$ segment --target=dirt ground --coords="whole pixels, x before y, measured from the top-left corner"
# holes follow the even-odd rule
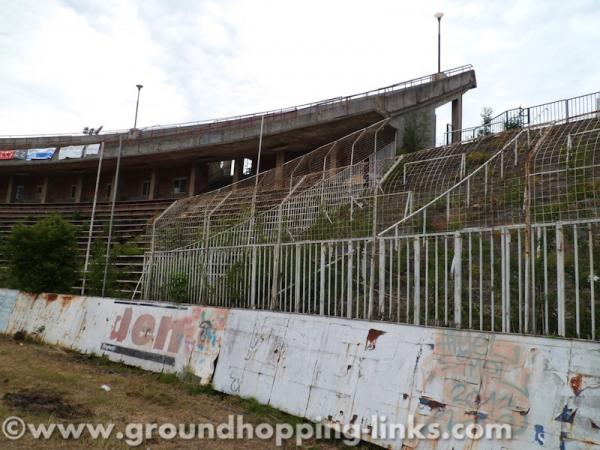
[[[244,423],[301,423],[300,419],[260,405],[255,402],[224,395],[169,375],[154,374],[110,362],[103,358],[86,356],[27,340],[16,340],[12,337],[0,336],[0,422],[11,416],[17,416],[31,424],[70,423],[115,423],[115,431],[110,438],[93,440],[88,435],[77,440],[63,440],[57,431],[49,440],[35,440],[28,434],[16,441],[9,441],[0,431],[0,449],[49,449],[98,448],[113,449],[130,448],[126,443],[114,436],[118,430],[123,431],[127,423],[187,424],[210,423],[214,424],[227,423],[229,415],[244,414]],[[230,449],[296,448],[295,440],[285,441],[283,447],[276,447],[275,440],[163,440],[156,436],[143,442],[138,448],[147,449]],[[341,442],[322,440],[303,443],[303,449],[329,449],[344,447]],[[102,389],[102,385],[108,386],[110,391]]]

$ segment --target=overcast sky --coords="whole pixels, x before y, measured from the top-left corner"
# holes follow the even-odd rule
[[[0,135],[57,132],[78,132],[85,126],[121,129],[133,126],[137,83],[143,83],[138,126],[193,121],[271,109],[369,90],[437,71],[437,24],[432,14],[439,10],[445,13],[442,23],[442,70],[470,63],[476,68],[478,88],[465,95],[463,126],[477,125],[482,106],[491,106],[495,112],[600,90],[600,0],[459,0],[455,1],[425,0],[301,0],[153,0],[133,1],[107,0],[0,0]],[[439,111],[438,124],[448,120],[448,109]]]

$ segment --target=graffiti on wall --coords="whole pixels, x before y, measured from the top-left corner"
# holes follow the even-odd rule
[[[513,342],[496,340],[494,335],[450,333],[440,332],[435,334],[433,352],[425,358],[421,367],[422,375],[421,395],[418,400],[417,412],[423,423],[439,423],[442,428],[449,430],[457,423],[493,423],[510,425],[514,436],[523,433],[529,425],[528,417],[531,407],[529,399],[532,379],[532,369],[537,366],[536,360],[539,356],[536,348],[521,345]]]
[[[120,307],[114,315],[107,340],[100,345],[102,350],[119,356],[122,360],[143,365],[161,364],[168,370],[177,371],[188,370],[201,378],[203,382],[209,382],[213,369],[214,361],[218,355],[228,312],[224,309],[199,307],[145,306],[116,301],[114,305]]]

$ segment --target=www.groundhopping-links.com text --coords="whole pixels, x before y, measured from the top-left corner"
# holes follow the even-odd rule
[[[357,446],[361,440],[395,441],[399,439],[420,440],[446,440],[450,439],[463,440],[502,440],[511,438],[512,431],[510,425],[502,424],[455,424],[447,431],[438,423],[418,423],[413,416],[409,416],[406,424],[389,424],[384,416],[373,416],[368,424],[340,424],[317,417],[315,423],[302,423],[298,424],[278,423],[274,425],[269,423],[254,424],[244,421],[243,415],[230,415],[227,422],[218,424],[208,423],[195,423],[181,424],[131,423],[126,425],[123,430],[117,430],[115,424],[69,423],[29,423],[16,416],[7,417],[2,424],[1,431],[5,439],[15,441],[29,436],[35,440],[47,440],[52,439],[77,440],[83,438],[95,440],[106,440],[115,438],[133,447],[140,445],[147,440],[158,438],[165,441],[180,440],[246,440],[250,439],[267,440],[274,439],[278,447],[293,439],[298,446],[311,439],[340,439],[347,446]]]

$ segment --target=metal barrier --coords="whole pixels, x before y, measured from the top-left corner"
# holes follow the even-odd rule
[[[551,224],[540,224],[400,236],[274,244],[155,252],[155,267],[149,297],[158,300],[168,300],[177,280],[185,280],[185,297],[213,306],[266,309],[352,318],[491,331],[526,333],[597,339],[598,309],[596,305],[595,284],[598,280],[594,266],[598,264],[600,252],[594,238],[600,230],[598,220]]]
[[[540,127],[527,127],[468,143],[381,159],[366,156],[352,165],[298,176],[294,165],[283,193],[266,183],[259,197],[271,198],[275,191],[278,199],[250,221],[241,214],[238,224],[209,233],[212,212],[232,216],[234,209],[219,210],[232,196],[191,200],[172,215],[162,217],[160,245],[147,257],[143,283],[146,299],[171,300],[178,294],[187,301],[219,306],[251,308],[482,330],[550,335],[597,339],[600,309],[596,307],[595,284],[598,279],[594,268],[600,261],[595,238],[600,220],[600,163],[600,119],[585,115]],[[362,141],[386,155],[388,142],[378,139],[384,130],[380,124],[347,137],[348,149]],[[185,240],[170,238],[179,225],[191,236],[201,230],[202,239],[181,248],[167,247]],[[315,165],[321,167],[335,145],[330,144],[314,151]],[[307,189],[298,189],[311,176]]]
[[[533,126],[556,121],[568,120],[573,117],[582,116],[586,114],[599,114],[600,108],[600,91],[588,94],[529,107],[518,107],[503,112],[492,118],[486,123],[473,127],[449,131],[444,134],[444,141],[446,145],[452,142],[455,135],[460,134],[460,141],[470,141],[494,133],[498,133],[512,129],[519,129],[526,126]]]

